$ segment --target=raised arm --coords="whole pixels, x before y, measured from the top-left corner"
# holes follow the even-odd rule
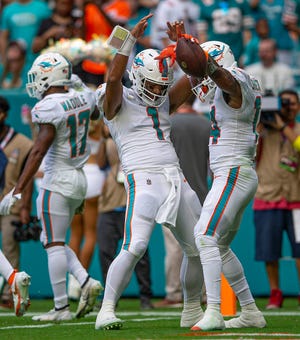
[[[225,49],[225,51],[217,48],[218,49],[212,51],[213,55],[210,55],[203,45],[210,43],[209,42],[199,45],[198,39],[185,33],[184,24],[178,21],[173,23],[167,22],[168,28],[167,33],[171,41],[177,41],[181,38],[188,40],[193,44],[198,44],[203,51],[203,52],[207,57],[206,71],[204,73],[204,77],[210,77],[218,87],[223,91],[224,98],[228,105],[234,108],[239,108],[242,103],[242,94],[239,82],[235,78],[225,67],[234,66],[234,58],[232,54],[232,64],[228,65],[222,63],[218,64],[214,58],[220,58],[223,52],[228,54],[232,53],[230,49],[226,51],[225,44],[221,43]],[[170,97],[171,107],[175,108],[188,94],[188,90],[187,81],[181,78],[180,81],[174,86],[170,92]],[[163,59],[169,57],[175,59],[178,48],[177,44],[172,47],[170,46],[161,53]],[[203,79],[197,79],[193,77],[190,77],[190,81],[193,85],[189,87],[193,87]],[[199,68],[204,66],[199,62]],[[210,42],[214,44],[218,42]],[[225,57],[223,55],[223,63]],[[186,69],[182,69],[185,73]],[[203,73],[202,71],[197,73]]]
[[[239,108],[242,104],[242,94],[240,85],[238,82],[230,72],[224,68],[218,65],[216,61],[208,54],[207,67],[207,74],[216,84],[219,88],[223,91],[224,97],[228,105],[234,108]]]
[[[189,80],[187,76],[183,75],[172,87],[169,92],[170,114],[175,111],[179,106],[183,104],[191,94],[191,85]],[[174,22],[167,22],[168,29],[166,33],[171,41],[175,42],[185,33],[185,29],[183,21],[176,21]],[[171,60],[171,63],[175,62],[176,56],[175,50],[176,48],[176,44],[173,44],[164,49],[160,55],[159,60],[161,60],[168,56]]]
[[[199,74],[203,74],[204,79],[207,77],[211,78],[214,83],[222,90],[224,98],[227,104],[233,108],[240,108],[242,104],[242,95],[241,88],[239,83],[232,73],[228,70],[226,68],[234,66],[236,63],[230,48],[227,44],[215,41],[204,43],[200,45],[197,39],[187,34],[181,34],[181,38],[182,36],[192,44],[197,44],[203,55],[206,55],[206,65],[202,63],[200,56],[199,57],[198,65],[195,61],[195,55],[193,55],[192,63],[198,66],[199,70],[195,75]],[[194,83],[193,77],[190,82]],[[199,78],[198,82],[204,80]],[[204,72],[201,71],[204,67]]]
[[[148,24],[147,20],[153,16],[153,14],[149,14],[141,19],[130,32],[119,26],[116,26],[109,39],[109,44],[114,47],[118,48],[118,52],[113,59],[110,65],[107,78],[106,93],[103,105],[105,116],[108,120],[110,120],[115,117],[121,106],[123,93],[122,80],[128,62],[128,58],[137,39],[143,35]]]

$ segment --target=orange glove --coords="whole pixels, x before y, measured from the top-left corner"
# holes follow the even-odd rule
[[[194,37],[191,35],[184,33],[185,34],[181,34],[180,37],[183,37],[187,40],[191,40],[191,42],[199,44],[199,43],[198,39]]]
[[[167,58],[169,58],[171,59],[170,64],[172,67],[176,60],[176,51],[175,53],[176,48],[176,44],[173,44],[168,46],[162,50],[159,56],[155,57],[155,60],[159,60],[159,68],[160,72],[163,72],[163,60]]]

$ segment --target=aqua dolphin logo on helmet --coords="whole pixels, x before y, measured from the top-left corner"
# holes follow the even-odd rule
[[[144,66],[144,64],[143,60],[139,57],[137,56],[134,60],[134,64],[137,66]]]
[[[229,46],[223,42],[217,41],[209,41],[201,44],[201,46],[205,52],[206,52],[217,62],[219,66],[224,67],[232,67],[236,66],[236,62],[233,54]],[[206,76],[195,86],[192,89],[197,98],[202,102],[209,102],[213,97],[216,89],[216,85],[210,77]]]
[[[71,84],[72,65],[65,57],[58,53],[54,52],[43,54],[37,57],[34,62],[31,68],[28,72],[28,81],[26,85],[26,89],[30,97],[41,99],[46,91],[52,86],[67,86]]]
[[[47,61],[43,61],[41,62],[36,66],[40,66],[45,72],[50,72],[54,67],[58,66],[61,62],[57,61],[59,62],[54,63],[51,61],[45,60]]]
[[[157,107],[161,105],[166,99],[168,95],[168,91],[174,80],[172,67],[170,67],[170,60],[168,59],[164,60],[163,67],[160,71],[159,62],[155,58],[159,56],[159,51],[155,49],[146,49],[137,54],[134,59],[131,69],[129,73],[129,77],[133,84],[133,88],[137,95],[142,99],[144,103],[148,105]],[[159,94],[151,92],[146,86],[150,83],[161,86],[162,92]]]
[[[224,44],[221,49],[218,49],[208,50],[209,55],[217,61],[219,59],[218,57],[222,56],[223,53],[225,49],[225,48]]]

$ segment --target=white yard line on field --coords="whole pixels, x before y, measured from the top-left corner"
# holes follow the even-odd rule
[[[188,330],[181,329],[184,334],[186,330],[189,333],[185,335],[201,336],[202,340],[212,337],[228,338],[240,336],[241,337],[246,338],[250,337],[254,339],[257,337],[269,337],[281,339],[286,338],[300,339],[300,334],[294,333],[237,333],[215,332],[191,332]],[[180,317],[181,313],[176,311],[143,311],[139,312],[121,312],[116,314],[121,317],[132,316],[136,316],[137,318],[130,319],[130,322],[144,322],[148,321],[161,320],[172,319]],[[31,325],[20,325],[0,327],[0,330],[25,329],[50,328],[58,323],[45,323],[45,324],[37,322]],[[63,326],[76,327],[80,325],[93,325],[96,323],[93,321],[82,321],[80,322],[60,322],[59,324]],[[299,316],[300,312],[277,312],[273,311],[271,312],[267,311],[269,312],[264,312],[264,315],[272,315]],[[14,315],[13,313],[0,313],[0,317],[10,317]],[[40,313],[27,313],[24,318],[32,317],[33,315],[37,315]],[[89,315],[95,316],[98,314],[94,312]],[[139,318],[141,316],[146,316],[146,318]],[[124,322],[126,323],[126,319]]]
[[[166,315],[176,317],[181,316],[181,311],[162,311],[155,310],[151,311],[142,311],[124,312],[126,311],[120,312],[116,312],[117,316],[137,316],[141,315],[146,316],[164,316]],[[263,315],[268,316],[279,316],[277,315],[286,316],[300,316],[300,310],[298,311],[262,311]],[[14,315],[14,313],[12,312],[5,312],[0,310],[0,317],[10,317]],[[33,316],[42,314],[44,312],[27,312],[24,317],[31,317]],[[92,312],[87,315],[91,316],[97,316],[98,312]],[[235,317],[240,315],[239,311]]]
[[[237,333],[215,332],[189,332],[187,335],[201,336],[203,340],[210,337],[218,337],[227,338],[240,336],[244,338],[251,337],[255,338],[260,336],[265,337],[270,337],[282,339],[293,338],[293,339],[300,338],[300,334],[290,333]],[[33,325],[24,325],[14,326],[0,327],[0,330],[25,329],[42,328],[50,328],[58,323],[52,323],[42,324],[38,323]],[[67,326],[71,327],[74,326],[78,327],[80,325],[94,325],[96,322],[86,321],[88,322],[64,323],[60,322],[59,324],[63,326]],[[132,322],[149,321],[158,320],[173,319],[169,316],[165,316],[163,317],[153,318],[133,319],[129,320]]]

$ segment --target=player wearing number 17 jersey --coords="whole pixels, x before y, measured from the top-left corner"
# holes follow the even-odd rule
[[[57,53],[48,53],[37,57],[28,73],[27,91],[29,95],[40,100],[32,110],[32,122],[39,125],[39,132],[21,175],[14,190],[6,197],[7,207],[7,212],[26,186],[30,178],[34,176],[45,155],[44,175],[37,200],[37,212],[42,224],[41,241],[47,253],[49,275],[54,296],[54,309],[47,313],[33,317],[33,320],[44,321],[68,320],[72,318],[69,307],[66,289],[66,275],[67,271],[74,275],[82,287],[82,293],[76,313],[76,317],[82,317],[92,309],[97,297],[102,289],[100,282],[90,278],[73,251],[65,243],[67,230],[72,220],[76,210],[82,206],[87,188],[86,178],[82,169],[89,156],[90,151],[86,142],[90,119],[97,119],[99,115],[98,110],[95,110],[95,100],[94,93],[81,83],[79,78],[72,74],[71,63],[61,55]]]

